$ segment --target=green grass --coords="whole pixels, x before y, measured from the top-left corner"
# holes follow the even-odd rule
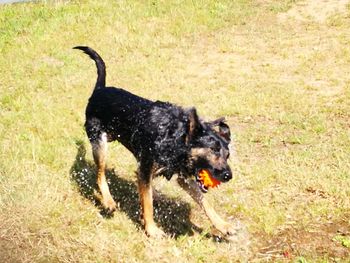
[[[55,1],[0,5],[0,257],[3,262],[166,262],[232,262],[236,261],[347,262],[350,258],[348,245],[350,206],[350,134],[349,130],[350,94],[350,11],[332,16],[324,23],[309,21],[279,20],[278,15],[295,6],[295,1],[196,1]],[[120,204],[120,210],[110,219],[103,218],[93,200],[92,184],[95,172],[90,147],[83,128],[85,107],[95,81],[96,67],[87,57],[71,48],[77,45],[89,45],[100,53],[107,65],[107,83],[125,88],[144,97],[169,101],[186,107],[195,105],[202,116],[209,120],[225,115],[234,134],[237,157],[233,162],[236,177],[233,181],[207,194],[219,213],[235,224],[238,219],[242,226],[242,233],[231,243],[217,242],[207,235],[211,232],[209,222],[194,202],[171,181],[156,179],[156,188],[161,193],[157,201],[157,221],[170,237],[162,241],[150,240],[144,235],[139,218],[138,200],[134,174],[136,162],[120,144],[112,143],[109,154],[108,174],[115,198]]]

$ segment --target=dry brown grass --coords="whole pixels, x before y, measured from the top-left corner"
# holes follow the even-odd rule
[[[293,1],[239,1],[183,1],[120,1],[111,3],[107,1],[30,3],[0,6],[0,90],[0,257],[3,262],[171,262],[225,262],[244,261],[347,262],[350,257],[346,240],[350,240],[350,174],[349,104],[350,94],[350,15],[349,6],[320,20],[307,15],[302,19],[297,19],[285,11],[295,7],[301,14],[305,5]],[[185,106],[195,105],[207,120],[225,115],[235,134],[236,159],[232,161],[237,175],[233,181],[207,194],[217,210],[237,226],[237,234],[230,244],[212,239],[209,222],[200,210],[173,182],[157,179],[157,221],[170,237],[163,240],[150,240],[144,235],[139,219],[138,199],[133,176],[136,164],[130,154],[117,143],[111,145],[108,173],[114,196],[121,206],[112,218],[103,218],[93,198],[95,168],[83,127],[85,106],[95,80],[94,64],[70,48],[77,45],[88,45],[99,51],[107,64],[108,84],[124,87],[144,97],[169,101]]]

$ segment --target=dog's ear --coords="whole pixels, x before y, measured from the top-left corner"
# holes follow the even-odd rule
[[[200,131],[202,126],[201,124],[195,108],[190,108],[188,111],[188,121],[189,119],[188,126],[188,132],[186,138],[186,143],[189,143]]]
[[[221,136],[227,140],[227,142],[230,142],[231,140],[231,134],[229,126],[223,121],[220,121],[218,125],[219,125],[219,132],[220,136]]]
[[[219,118],[213,121],[207,122],[205,123],[210,126],[215,126],[213,127],[218,126],[219,126],[220,123],[224,123],[225,121],[225,117],[220,117],[222,118]]]
[[[222,117],[213,121],[207,122],[206,124],[212,127],[219,127],[219,131],[217,131],[221,137],[222,137],[229,142],[231,141],[231,135],[229,126],[225,123],[225,117]]]

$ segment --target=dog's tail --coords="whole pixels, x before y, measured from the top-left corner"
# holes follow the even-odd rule
[[[95,90],[103,88],[105,88],[106,73],[106,69],[105,64],[103,60],[96,51],[95,51],[89,47],[85,46],[77,46],[72,49],[79,49],[83,51],[92,59],[95,61],[97,69],[97,76],[98,74],[97,81],[95,86]]]

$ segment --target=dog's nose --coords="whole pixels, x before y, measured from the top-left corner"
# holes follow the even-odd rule
[[[232,179],[232,173],[228,171],[227,171],[223,173],[223,177],[225,181],[230,181],[228,180]]]
[[[215,169],[213,172],[216,178],[222,182],[226,182],[230,180],[231,178],[232,180],[232,173],[230,168],[225,168],[227,169],[217,170]]]

